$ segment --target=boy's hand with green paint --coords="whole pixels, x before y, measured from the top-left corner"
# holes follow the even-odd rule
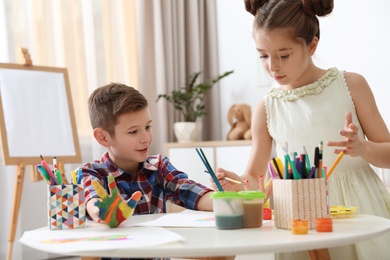
[[[116,183],[113,176],[110,174],[108,177],[108,184],[110,192],[110,196],[109,197],[106,191],[97,180],[93,180],[92,184],[96,191],[100,199],[95,199],[93,205],[97,207],[100,210],[94,214],[91,212],[89,212],[90,216],[96,221],[101,221],[107,224],[112,228],[118,227],[121,223],[132,215],[135,207],[142,194],[140,191],[134,192],[129,200],[125,201],[120,195],[118,191]],[[93,211],[92,209],[87,207],[87,211]],[[92,204],[91,200],[88,204]]]

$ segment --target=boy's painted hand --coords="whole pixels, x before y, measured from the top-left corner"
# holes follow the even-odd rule
[[[118,227],[121,223],[132,215],[135,207],[142,194],[140,191],[134,192],[129,200],[125,201],[120,195],[118,191],[116,183],[113,176],[110,174],[108,177],[108,184],[110,192],[110,196],[109,197],[106,191],[97,180],[93,180],[92,184],[95,189],[101,200],[95,202],[95,206],[99,207],[99,217],[101,221],[107,224],[112,228]]]

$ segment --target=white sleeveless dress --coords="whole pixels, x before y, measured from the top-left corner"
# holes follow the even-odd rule
[[[355,107],[344,77],[344,73],[334,68],[330,68],[319,80],[311,84],[289,91],[274,88],[264,97],[267,116],[268,131],[273,139],[277,156],[283,160],[285,153],[282,148],[288,141],[288,151],[300,154],[302,150],[302,146],[306,146],[312,166],[314,162],[314,150],[323,140],[323,166],[331,167],[337,156],[333,151],[333,147],[326,147],[326,141],[345,140],[338,132],[344,128],[345,112],[351,112],[353,123],[357,125],[360,137],[364,139],[364,134],[357,118]],[[353,157],[345,155],[335,169],[328,182],[330,205],[358,206],[360,213],[390,218],[390,195],[385,186],[370,166],[368,162],[359,157]],[[331,259],[390,259],[390,234],[349,246],[338,247],[329,249]],[[278,259],[309,259],[306,251],[284,254],[278,254]]]

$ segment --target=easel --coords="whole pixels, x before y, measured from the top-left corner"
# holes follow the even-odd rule
[[[20,156],[14,155],[10,156],[9,150],[9,143],[7,138],[6,123],[5,116],[3,112],[2,94],[0,91],[0,124],[1,140],[3,151],[3,163],[6,165],[16,165],[17,167],[15,179],[10,222],[10,226],[8,242],[7,260],[11,260],[12,258],[13,247],[17,225],[18,218],[21,201],[26,165],[29,165],[31,173],[31,182],[39,181],[43,180],[42,176],[39,174],[35,165],[40,162],[39,154],[35,156]],[[66,69],[32,66],[32,61],[29,53],[26,48],[22,48],[21,51],[24,61],[24,65],[10,64],[0,64],[0,69],[10,69],[16,71],[21,71],[28,70],[34,72],[41,73],[41,72],[57,74],[62,76],[60,83],[65,86],[66,100],[64,100],[67,105],[66,109],[62,108],[61,112],[68,114],[70,119],[69,121],[73,138],[74,151],[72,151],[70,156],[57,156],[58,160],[57,166],[60,171],[64,185],[68,183],[65,175],[64,162],[73,163],[80,163],[81,161],[80,149],[71,98],[68,77]],[[33,82],[26,84],[32,87],[36,87]]]
[[[19,211],[21,199],[24,180],[25,164],[21,162],[17,167],[14,186],[14,190],[12,207],[11,214],[10,223],[10,227],[8,241],[7,260],[11,260],[16,230],[17,224],[17,218],[19,214]],[[23,48],[22,47],[21,51],[25,60],[25,66],[32,66],[32,61],[29,54],[27,49]],[[33,167],[31,164],[31,171],[32,181],[39,181],[40,178],[34,174]]]

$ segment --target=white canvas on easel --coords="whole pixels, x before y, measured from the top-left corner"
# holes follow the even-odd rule
[[[2,98],[9,153],[9,157],[28,157],[33,155],[37,156],[40,154],[50,154],[59,156],[66,155],[73,155],[76,153],[73,141],[72,130],[66,99],[65,84],[62,73],[57,73],[42,71],[37,71],[2,69],[0,72],[0,90]],[[35,96],[36,89],[30,85],[32,81],[39,86],[39,94]],[[19,99],[21,94],[33,98]],[[46,145],[39,145],[41,143]]]
[[[5,165],[16,165],[22,162],[29,164],[37,163],[40,154],[51,157],[55,156],[60,158],[64,162],[80,162],[80,151],[69,87],[68,82],[66,69],[59,68],[39,67],[35,66],[29,67],[13,64],[0,64],[0,114],[1,132],[3,147],[3,161]]]

